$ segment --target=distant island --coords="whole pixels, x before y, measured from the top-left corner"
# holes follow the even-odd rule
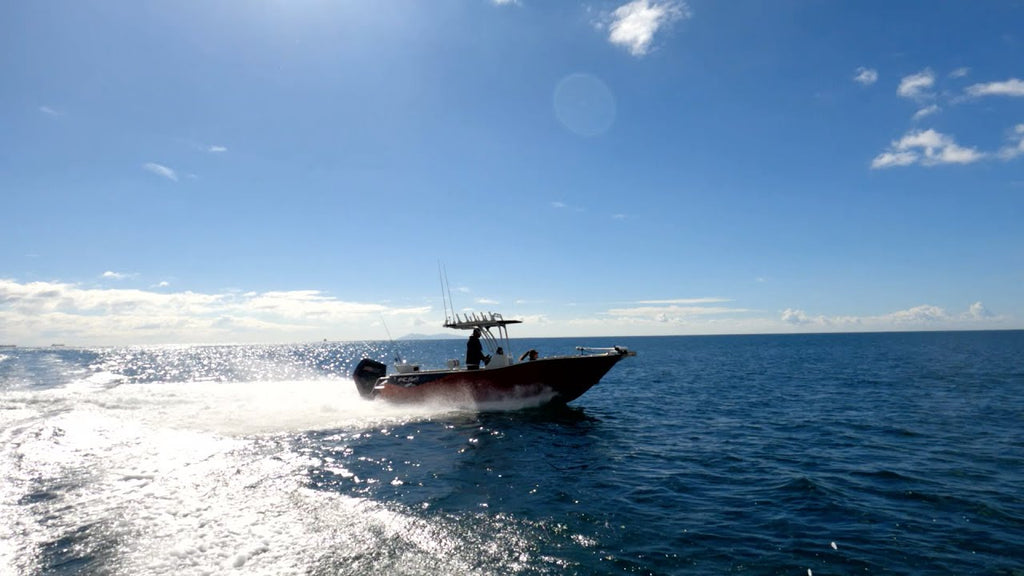
[[[443,340],[458,339],[458,337],[450,334],[422,334],[412,333],[400,337],[399,340]]]

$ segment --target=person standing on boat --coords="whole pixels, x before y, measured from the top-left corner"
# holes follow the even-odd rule
[[[472,370],[480,368],[481,361],[485,364],[490,360],[490,357],[484,355],[480,339],[481,333],[479,329],[474,329],[470,337],[467,342],[466,361],[466,368]]]

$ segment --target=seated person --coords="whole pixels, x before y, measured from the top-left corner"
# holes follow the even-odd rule
[[[522,361],[528,358],[531,361],[538,359],[538,353],[535,349],[531,349],[524,353],[520,356],[519,360]]]
[[[485,366],[488,368],[498,368],[508,366],[510,363],[509,358],[505,354],[502,347],[498,347]]]

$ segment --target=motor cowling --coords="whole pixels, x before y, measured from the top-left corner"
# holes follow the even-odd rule
[[[380,362],[367,358],[360,361],[353,372],[353,378],[360,394],[365,398],[372,398],[374,395],[374,387],[379,378],[386,376],[387,366]]]

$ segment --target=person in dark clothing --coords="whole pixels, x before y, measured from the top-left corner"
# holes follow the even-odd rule
[[[490,360],[490,357],[484,355],[480,339],[481,333],[479,329],[474,329],[470,337],[467,342],[466,357],[466,367],[471,370],[480,368],[481,361],[485,364]]]

